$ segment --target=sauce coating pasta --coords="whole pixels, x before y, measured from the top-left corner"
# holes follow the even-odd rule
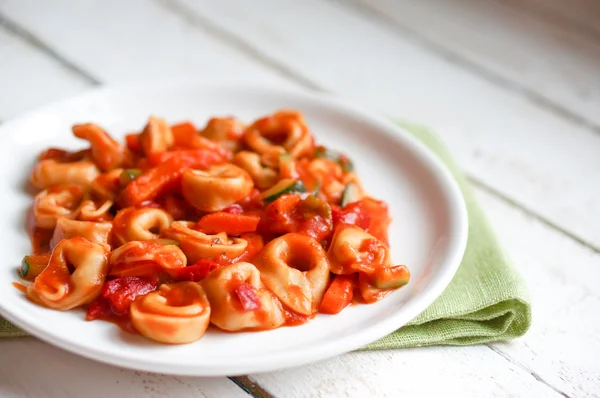
[[[172,125],[155,115],[137,132],[127,134],[124,141],[117,140],[99,125],[89,123],[72,126],[73,135],[87,142],[88,148],[74,152],[51,147],[40,154],[29,180],[38,190],[28,220],[33,252],[25,256],[19,270],[27,286],[23,289],[26,297],[35,303],[61,312],[82,306],[87,312],[87,320],[106,320],[162,344],[185,344],[201,339],[210,325],[228,332],[265,330],[300,325],[320,314],[337,314],[350,305],[374,303],[410,281],[408,267],[392,263],[387,233],[391,220],[386,203],[367,195],[348,156],[315,144],[315,139],[301,112],[284,109],[246,124],[233,117],[214,117],[200,130],[191,121]]]

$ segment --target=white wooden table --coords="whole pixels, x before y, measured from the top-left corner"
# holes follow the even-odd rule
[[[511,342],[460,348],[439,347],[389,351],[353,353],[301,368],[237,378],[184,378],[130,371],[83,359],[31,338],[0,340],[0,397],[204,396],[209,397],[265,396],[288,397],[455,396],[600,397],[600,2],[592,0],[359,0],[353,1],[283,0],[123,0],[67,1],[0,0],[0,118],[7,119],[37,105],[84,91],[99,84],[179,77],[217,82],[294,86],[333,92],[380,109],[382,113],[427,124],[443,136],[470,179],[498,235],[529,284],[533,298],[533,324],[527,336]]]

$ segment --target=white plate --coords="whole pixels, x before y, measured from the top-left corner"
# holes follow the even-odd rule
[[[115,365],[141,370],[182,375],[216,376],[268,371],[305,364],[357,349],[390,333],[407,323],[436,299],[451,280],[463,255],[467,234],[467,218],[463,198],[454,180],[436,157],[410,135],[389,121],[374,116],[332,97],[298,92],[288,92],[246,87],[213,87],[177,83],[158,87],[132,86],[100,89],[76,98],[51,105],[0,126],[0,188],[1,194],[0,231],[4,259],[0,269],[0,314],[34,336],[79,355]],[[353,306],[334,316],[320,315],[307,324],[264,332],[230,334],[211,329],[202,339],[192,344],[172,346],[158,344],[141,337],[123,332],[115,325],[103,321],[85,322],[83,311],[57,312],[30,303],[10,282],[18,280],[15,269],[30,248],[24,225],[26,211],[33,201],[24,188],[36,155],[47,146],[83,147],[85,143],[73,138],[70,130],[71,124],[92,121],[101,125],[118,138],[131,131],[141,129],[150,113],[162,116],[173,122],[190,119],[202,126],[213,115],[234,115],[248,121],[282,108],[292,108],[303,112],[318,142],[343,151],[351,157],[368,192],[388,202],[393,220],[389,231],[394,262],[407,264],[413,274],[410,283],[376,304]]]

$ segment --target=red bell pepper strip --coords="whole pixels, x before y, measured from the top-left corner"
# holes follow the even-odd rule
[[[181,281],[199,281],[205,278],[211,271],[220,267],[218,263],[208,259],[201,259],[194,264],[177,270],[172,276],[174,280]]]
[[[352,302],[355,282],[355,275],[336,275],[324,295],[319,307],[319,312],[329,314],[336,314],[340,312]]]
[[[243,213],[243,208],[238,204],[233,204],[223,209],[222,211],[226,213],[234,214],[238,215]]]
[[[345,206],[344,208],[340,208],[336,206],[332,206],[332,212],[334,229],[341,224],[355,225],[364,230],[368,228],[371,223],[369,215],[364,211],[360,205],[360,202],[355,202]]]
[[[194,137],[198,135],[198,131],[195,125],[190,122],[185,122],[177,124],[171,126],[171,130],[173,135],[174,142],[174,146],[183,147],[188,147],[191,142],[193,141]]]
[[[164,210],[170,214],[176,220],[186,220],[191,218],[195,213],[195,209],[184,200],[173,195],[169,195],[164,201]]]
[[[215,234],[221,232],[225,232],[229,235],[234,236],[239,236],[244,233],[255,232],[257,228],[261,217],[256,216],[237,214],[233,214],[225,212],[217,212],[203,216],[194,228],[208,234]]]
[[[180,181],[184,170],[189,167],[189,163],[185,159],[174,157],[155,167],[148,170],[138,177],[128,183],[122,192],[118,203],[123,207],[135,206],[143,202],[156,199],[159,196],[177,187]]]
[[[215,151],[208,149],[188,149],[184,150],[174,150],[162,152],[152,153],[147,157],[152,166],[157,166],[166,162],[174,158],[179,158],[191,167],[197,169],[205,169],[214,164],[225,161],[225,157]]]
[[[333,222],[330,207],[327,203],[313,196],[308,196],[302,199],[301,195],[295,194],[284,194],[278,198],[266,207],[264,216],[261,219],[259,230],[266,233],[283,234],[291,232],[298,232],[312,237],[319,241],[323,240],[331,234]]]
[[[260,308],[260,302],[256,293],[256,289],[254,286],[247,283],[240,283],[234,290],[235,295],[236,295],[240,302],[244,311],[256,310]]]
[[[122,315],[128,313],[130,304],[138,297],[153,291],[159,286],[159,279],[151,279],[136,277],[123,277],[106,282],[102,289],[101,294],[90,306],[88,311],[87,318],[89,320],[95,319],[106,316],[107,308],[110,308],[111,312],[117,315]]]
[[[144,152],[143,151],[139,137],[139,133],[134,133],[130,134],[127,134],[125,137],[126,144],[129,150],[139,155],[140,155]]]

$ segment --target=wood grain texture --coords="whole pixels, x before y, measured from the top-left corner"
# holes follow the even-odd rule
[[[498,84],[511,85],[522,94],[581,119],[600,130],[600,77],[597,72],[600,67],[600,42],[581,35],[569,26],[558,26],[524,11],[518,4],[507,4],[499,0],[476,2],[465,0],[437,0],[416,2],[409,0],[355,0],[374,11],[384,19],[391,21],[400,28],[408,31],[442,51],[447,51],[468,67],[476,68],[476,72],[493,79],[499,80]]]
[[[484,346],[459,348],[443,347],[409,349],[398,351],[372,352],[357,352],[298,368],[250,376],[277,397],[295,398],[358,397],[393,397],[412,396],[435,397],[441,396],[450,397],[561,397],[558,393],[541,383],[524,370],[508,362]]]
[[[507,205],[487,193],[479,191],[479,199],[501,241],[521,273],[528,283],[532,298],[532,326],[525,337],[509,343],[498,343],[491,345],[493,349],[524,368],[556,389],[570,396],[587,396],[592,397],[600,395],[600,369],[595,364],[600,353],[600,320],[591,314],[600,313],[600,279],[598,275],[600,268],[600,255],[570,240],[531,217]]]
[[[353,353],[303,368],[250,376],[274,395],[280,394],[291,385],[298,385],[291,397],[314,396],[319,389],[328,386],[323,396],[332,396],[337,389],[342,397],[356,391],[359,396],[370,396],[375,393],[392,396],[418,391],[426,395],[438,392],[451,395],[476,396],[494,394],[501,396],[552,396],[556,394],[583,397],[594,397],[600,395],[600,369],[595,365],[600,354],[600,321],[593,314],[600,313],[600,281],[597,277],[600,264],[600,256],[567,239],[529,216],[478,189],[478,197],[500,239],[505,245],[518,268],[529,283],[533,305],[533,324],[525,337],[509,342],[475,347],[418,349],[361,353]],[[437,375],[435,383],[427,383],[427,379],[432,373]],[[498,353],[509,361],[503,364],[493,352]],[[514,378],[511,382],[505,381],[504,376]],[[476,391],[484,387],[485,394]]]
[[[596,0],[504,0],[505,2],[518,7],[529,9],[530,13],[546,19],[553,23],[569,26],[572,29],[588,35],[592,38],[600,40],[600,3]]]
[[[0,96],[0,118],[5,120],[31,108],[64,97],[78,93],[89,87],[89,83],[75,75],[67,69],[46,57],[23,40],[0,28],[0,85],[2,94]]]
[[[228,1],[200,3],[188,0],[182,0],[193,12],[245,40],[258,51],[303,75],[327,90],[342,94],[370,108],[376,107],[388,115],[423,122],[443,133],[443,137],[470,176],[482,181],[562,228],[573,232],[589,243],[600,249],[600,224],[587,222],[591,218],[600,218],[600,188],[595,170],[600,169],[600,135],[580,126],[478,76],[385,26],[372,20],[366,20],[361,14],[339,4],[310,0],[301,2],[260,0],[247,5]]]
[[[83,358],[51,346],[33,338],[0,339],[0,346],[2,366],[0,368],[0,396],[7,398],[26,397],[44,398],[49,397],[79,397],[83,394],[87,397],[175,397],[190,396],[207,398],[236,397],[249,397],[246,393],[227,378],[176,377],[144,372],[133,371],[103,364]]]
[[[216,84],[229,84],[238,83],[264,85],[292,85],[288,81],[255,62],[251,58],[224,45],[216,38],[192,25],[155,2],[142,0],[120,1],[114,0],[73,2],[66,0],[43,2],[28,0],[8,0],[0,3],[0,11],[41,38],[50,46],[57,49],[67,59],[75,65],[91,73],[104,83],[116,83],[138,81],[159,81],[163,79],[187,79]]]
[[[600,235],[597,225],[590,222],[599,212],[597,179],[599,142],[596,136],[447,62],[417,45],[343,7],[315,2],[272,2],[258,12],[231,2],[204,2],[195,12],[242,39],[252,48],[310,81],[392,114],[426,122],[438,129],[468,172],[561,225],[597,243]],[[250,376],[274,396],[391,396],[431,393],[468,396],[557,396],[560,392],[575,396],[599,396],[600,376],[595,358],[600,354],[598,280],[599,255],[489,195],[478,190],[484,206],[506,247],[530,284],[534,301],[533,327],[525,338],[491,347],[435,348],[351,354],[302,368]],[[2,0],[0,10],[34,32],[76,64],[107,82],[180,75],[218,82],[255,82],[259,84],[286,84],[281,76],[245,54],[212,30],[204,31],[201,23],[189,23],[154,2],[127,2],[115,9],[117,2],[55,2],[52,7],[41,2]],[[129,396],[236,396],[245,394],[226,379],[173,378],[166,376],[124,371],[80,358],[31,339],[0,341],[2,353],[14,366],[0,368],[0,396],[77,396],[79,382],[90,383],[96,391]],[[9,98],[14,109],[80,90],[86,85],[19,39],[9,36],[16,64],[6,73],[0,73],[0,84],[9,84],[20,94],[30,78],[45,88]],[[42,373],[41,383],[32,383],[27,371]],[[0,31],[0,57],[4,58],[3,36]],[[148,22],[127,24],[135,16]]]

